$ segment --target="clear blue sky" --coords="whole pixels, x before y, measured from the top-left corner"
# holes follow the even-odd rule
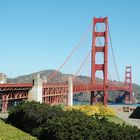
[[[91,23],[93,16],[100,17],[108,16],[110,25],[111,35],[117,63],[121,79],[125,78],[124,77],[124,69],[126,65],[131,65],[133,70],[133,82],[140,84],[140,27],[140,0],[0,0],[0,61],[1,59],[0,68],[0,72],[6,73],[10,78],[10,76],[14,77],[22,74],[26,74],[45,69],[56,69],[64,60],[77,43],[81,37],[87,26]]]

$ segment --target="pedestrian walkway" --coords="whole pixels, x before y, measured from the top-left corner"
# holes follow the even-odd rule
[[[128,124],[135,126],[137,126],[140,130],[140,119],[134,119],[128,117],[133,113],[129,111],[130,112],[124,112],[121,110],[117,110],[116,113],[117,116]]]

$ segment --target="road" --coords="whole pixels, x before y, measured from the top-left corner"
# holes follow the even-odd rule
[[[116,112],[116,114],[117,116],[128,124],[135,126],[137,126],[140,130],[140,119],[134,119],[128,117],[132,114],[133,111],[131,110],[130,112],[130,108],[133,109],[137,108],[135,107],[137,106],[118,106],[120,105],[112,107],[115,108]],[[123,107],[129,107],[129,112],[125,112],[123,111]]]

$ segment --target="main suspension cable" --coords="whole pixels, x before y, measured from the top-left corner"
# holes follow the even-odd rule
[[[48,77],[48,81],[49,81],[56,76],[56,75],[59,71],[68,61],[72,56],[77,49],[78,49],[85,38],[88,32],[89,32],[89,28],[90,29],[92,24],[90,23],[83,35],[81,39],[75,47],[71,52],[67,58],[65,60],[60,66],[57,70]]]
[[[89,52],[88,53],[88,54],[84,60],[81,64],[76,73],[75,74],[73,79],[76,79],[76,77],[79,72],[82,68],[86,62],[91,53],[92,47]],[[97,37],[99,39],[99,43],[101,46],[101,42],[99,38],[99,37],[101,33],[99,33]],[[95,24],[96,31],[98,32],[97,26]]]
[[[114,51],[112,43],[111,35],[110,31],[109,24],[108,25],[109,37],[110,41],[111,49],[113,57],[114,65],[115,63],[115,68],[119,82],[121,81],[120,78],[117,67],[116,59],[115,58]]]
[[[112,81],[111,75],[110,74],[108,70],[108,75],[110,80]]]
[[[76,77],[77,75],[84,65],[88,59],[91,53],[91,49],[88,53],[88,54],[84,60],[83,63],[82,62],[76,73],[75,74]]]

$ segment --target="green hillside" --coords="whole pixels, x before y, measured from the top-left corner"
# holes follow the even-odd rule
[[[0,140],[37,140],[37,139],[33,137],[26,133],[25,133],[18,129],[10,125],[6,124],[5,125],[5,121],[4,123],[0,118]]]

